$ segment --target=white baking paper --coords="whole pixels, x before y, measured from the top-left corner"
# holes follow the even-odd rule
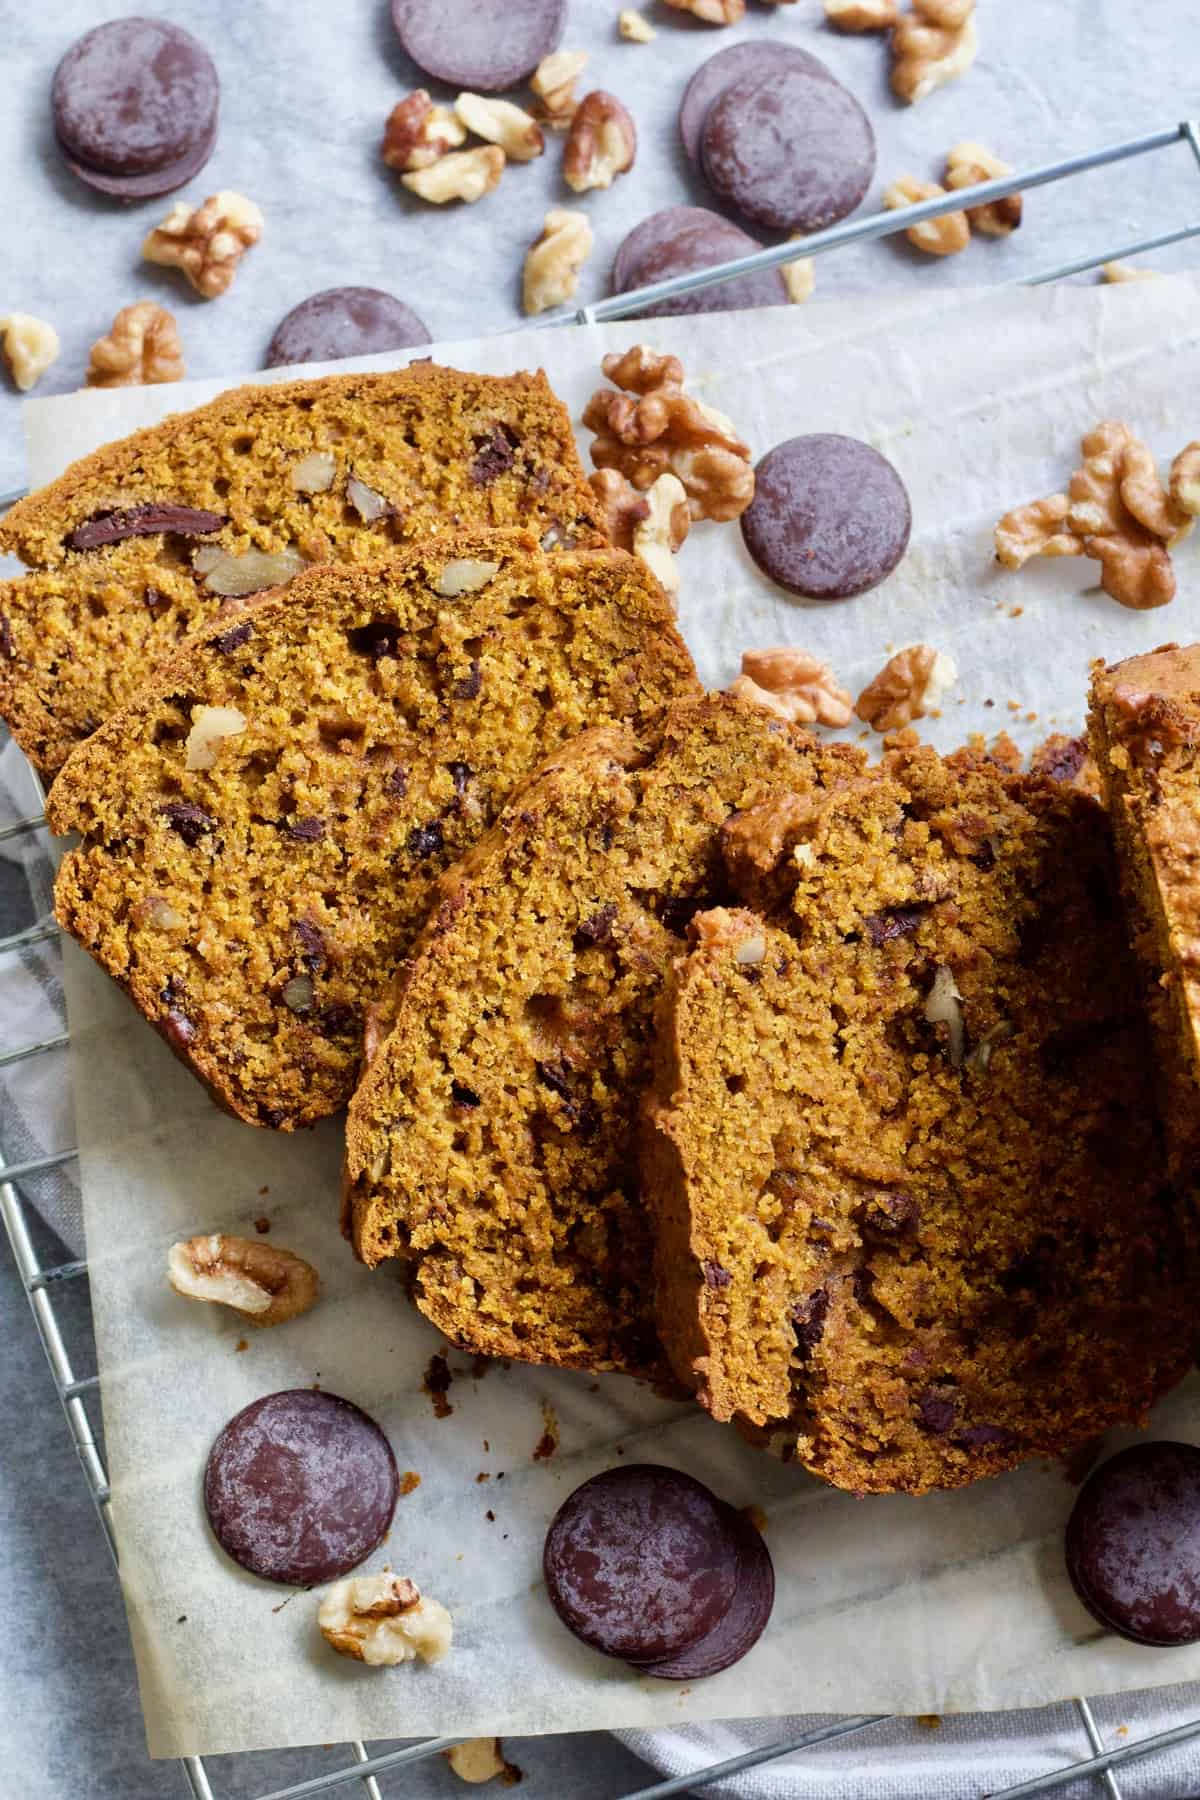
[[[625,1381],[513,1366],[478,1375],[454,1352],[453,1415],[438,1421],[420,1382],[439,1340],[409,1306],[394,1273],[361,1270],[338,1235],[339,1125],[289,1139],[224,1118],[84,953],[68,945],[66,968],[86,1219],[115,1524],[152,1753],[163,1755],[425,1734],[526,1733],[828,1710],[919,1713],[1009,1707],[1200,1678],[1200,1650],[1143,1650],[1103,1633],[1075,1601],[1062,1569],[1061,1532],[1075,1492],[1059,1469],[1033,1467],[952,1495],[855,1501],[748,1449],[732,1430]],[[993,291],[519,335],[441,347],[438,360],[494,372],[543,365],[577,418],[607,350],[645,339],[682,356],[693,390],[733,417],[757,454],[796,432],[837,429],[869,439],[896,463],[912,495],[915,525],[911,554],[885,586],[847,605],[800,605],[763,581],[731,526],[699,525],[684,550],[681,622],[706,681],[727,682],[744,647],[789,641],[825,655],[855,692],[896,646],[921,639],[955,655],[963,678],[926,734],[942,747],[1005,727],[1027,748],[1048,730],[1080,727],[1088,662],[1200,634],[1200,548],[1179,550],[1180,596],[1166,613],[1135,615],[1090,590],[1096,569],[1084,561],[1035,564],[1016,576],[994,564],[990,528],[1011,504],[1061,488],[1075,465],[1078,436],[1103,416],[1126,419],[1165,457],[1196,435],[1200,368],[1200,281],[1183,277],[1111,290]],[[240,1572],[216,1548],[204,1521],[199,1480],[213,1436],[238,1408],[275,1388],[313,1383],[357,1401],[384,1425],[402,1468],[420,1474],[379,1556],[452,1608],[457,1642],[438,1667],[373,1671],[329,1653],[315,1629],[317,1594],[289,1595]],[[577,1482],[624,1457],[684,1466],[737,1504],[761,1504],[780,1584],[772,1628],[745,1662],[709,1682],[683,1687],[648,1680],[579,1646],[556,1621],[539,1583],[542,1536],[556,1507]],[[166,1246],[196,1230],[252,1233],[264,1213],[273,1239],[317,1263],[326,1293],[313,1313],[267,1334],[172,1295],[163,1274]],[[34,401],[28,408],[30,459],[37,482],[94,445],[229,384]],[[1190,1380],[1156,1412],[1158,1434],[1200,1437],[1200,1387]],[[538,1459],[548,1425],[558,1449]]]

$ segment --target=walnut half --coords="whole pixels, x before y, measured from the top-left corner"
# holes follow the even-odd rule
[[[596,90],[587,95],[574,114],[563,156],[563,177],[574,192],[609,188],[616,177],[633,167],[637,150],[637,130],[632,116],[622,102],[608,92]]]
[[[840,729],[849,723],[853,710],[851,696],[839,683],[831,667],[812,654],[788,645],[743,652],[741,673],[728,690],[754,706],[793,723],[819,723]]]
[[[264,217],[257,205],[236,192],[224,190],[210,196],[195,210],[182,201],[175,204],[162,222],[147,235],[142,246],[142,257],[153,264],[181,268],[196,291],[206,298],[215,298],[228,291],[244,252],[261,239]]]
[[[176,320],[168,310],[152,301],[141,301],[121,309],[115,317],[110,333],[92,346],[86,380],[88,387],[105,387],[173,382],[184,378],[185,368]]]
[[[314,1305],[319,1295],[319,1278],[311,1263],[276,1245],[217,1233],[176,1243],[168,1253],[167,1272],[171,1288],[185,1298],[227,1305],[261,1326],[273,1326],[304,1313]]]
[[[545,215],[542,233],[526,253],[523,276],[523,310],[532,316],[564,303],[575,294],[582,268],[593,248],[593,232],[586,212],[568,209],[553,209]]]
[[[28,392],[59,357],[60,341],[55,328],[47,322],[26,314],[14,313],[0,319],[0,350],[9,367],[15,386],[22,392]]]
[[[935,708],[944,692],[957,680],[958,671],[953,659],[927,645],[916,644],[896,652],[859,696],[855,709],[858,717],[881,733],[895,731],[926,715]]]
[[[422,1595],[411,1580],[386,1573],[344,1579],[330,1588],[319,1605],[318,1622],[323,1638],[339,1653],[373,1666],[394,1666],[419,1659],[433,1664],[447,1655],[452,1643],[452,1617],[439,1602]]]

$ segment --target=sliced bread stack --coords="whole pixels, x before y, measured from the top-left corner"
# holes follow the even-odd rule
[[[605,543],[598,506],[579,463],[568,415],[540,374],[492,378],[420,363],[394,374],[356,375],[242,388],[88,456],[0,519],[0,553],[19,556],[31,573],[0,584],[0,715],[47,783],[54,779],[70,751],[133,695],[187,633],[210,623],[240,598],[282,583],[311,563],[367,561],[403,543],[477,527],[527,530],[549,546]]]

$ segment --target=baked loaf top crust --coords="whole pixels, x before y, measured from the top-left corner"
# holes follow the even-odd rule
[[[674,706],[656,734],[592,731],[557,756],[513,798],[493,829],[442,882],[441,896],[403,983],[396,1025],[354,1096],[348,1120],[345,1224],[359,1255],[371,1265],[393,1255],[408,1260],[416,1305],[454,1342],[481,1353],[577,1367],[647,1373],[662,1367],[652,1319],[652,1240],[635,1166],[636,1115],[649,1064],[652,1008],[689,916],[725,893],[718,853],[719,830],[733,811],[783,783],[805,792],[858,773],[863,758],[849,747],[824,745],[725,696]]]
[[[1005,774],[975,756],[895,752],[879,773],[836,790],[819,804],[783,792],[729,825],[724,837],[734,886],[772,919],[742,907],[701,916],[660,1003],[658,1068],[645,1136],[645,1176],[657,1223],[660,1334],[676,1369],[718,1419],[737,1418],[834,1485],[866,1493],[956,1487],[1035,1455],[1060,1453],[1118,1422],[1134,1422],[1189,1366],[1195,1329],[1191,1211],[1166,1185],[1133,964],[1118,917],[1106,817],[1093,799],[1064,785]]]
[[[294,567],[263,575],[259,587],[275,585],[306,562],[370,560],[406,540],[475,527],[527,529],[550,543],[604,543],[597,503],[579,463],[568,415],[540,373],[496,378],[422,364],[384,375],[360,374],[241,388],[93,453],[0,518],[0,551],[16,555],[40,573],[0,583],[0,713],[43,776],[52,780],[73,746],[133,695],[152,669],[172,654],[182,636],[217,615],[228,592],[227,570],[205,568],[218,552],[287,554]]]
[[[1089,728],[1092,752],[1101,773],[1113,826],[1123,896],[1133,939],[1144,972],[1146,999],[1164,1080],[1162,1102],[1173,1162],[1181,1178],[1195,1182],[1200,1174],[1200,646],[1170,646],[1094,670]]]
[[[639,560],[615,551],[540,552],[535,541],[508,533],[457,534],[364,567],[319,567],[209,628],[73,755],[50,795],[51,828],[82,833],[83,846],[65,856],[56,885],[56,915],[115,978],[225,1106],[247,1121],[290,1129],[336,1110],[349,1098],[360,1064],[367,1011],[385,992],[425,913],[437,875],[481,835],[514,785],[543,756],[593,721],[640,721],[698,684],[660,588]]]

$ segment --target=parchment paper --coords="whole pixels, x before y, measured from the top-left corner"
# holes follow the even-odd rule
[[[475,1378],[457,1354],[452,1416],[438,1422],[419,1384],[439,1340],[408,1305],[394,1276],[360,1270],[337,1234],[338,1124],[293,1139],[255,1131],[223,1117],[82,952],[68,945],[67,977],[84,1194],[115,1523],[153,1755],[429,1733],[534,1732],[825,1710],[924,1712],[1011,1707],[1200,1678],[1200,1648],[1156,1653],[1104,1635],[1074,1601],[1061,1566],[1061,1531],[1074,1495],[1061,1470],[1032,1467],[954,1495],[853,1501],[746,1448],[732,1431],[615,1377],[599,1380],[516,1366]],[[789,640],[827,655],[855,692],[895,646],[920,638],[956,655],[963,679],[926,735],[943,746],[1004,726],[1027,746],[1050,729],[1080,726],[1087,664],[1200,631],[1195,546],[1180,549],[1180,596],[1167,614],[1135,615],[1086,590],[1096,571],[1085,562],[1036,565],[1015,577],[993,563],[990,526],[1010,504],[1061,488],[1074,463],[1079,433],[1104,416],[1128,419],[1166,456],[1197,432],[1187,398],[1200,391],[1200,281],[1183,277],[1130,289],[990,292],[516,336],[441,347],[438,360],[495,372],[542,363],[577,417],[605,350],[646,338],[681,355],[694,389],[733,417],[758,453],[797,431],[838,429],[868,438],[895,460],[912,494],[916,525],[910,556],[885,586],[847,606],[801,606],[762,581],[731,527],[698,526],[683,553],[682,624],[708,682],[729,680],[744,646]],[[315,1630],[316,1596],[288,1595],[239,1572],[215,1547],[204,1522],[198,1483],[212,1437],[233,1411],[272,1388],[316,1382],[373,1412],[421,1486],[401,1501],[384,1559],[452,1607],[457,1643],[438,1668],[371,1672],[329,1654]],[[545,1524],[573,1485],[623,1455],[685,1466],[734,1502],[763,1505],[780,1589],[772,1626],[750,1658],[718,1678],[686,1688],[646,1680],[582,1648],[559,1626],[539,1586]],[[221,1311],[180,1302],[167,1290],[162,1268],[168,1243],[197,1229],[248,1232],[266,1212],[274,1239],[318,1264],[326,1297],[306,1318],[261,1335]],[[33,478],[45,481],[72,455],[228,384],[36,401],[27,409]],[[1200,1388],[1192,1379],[1155,1414],[1158,1434],[1200,1437]],[[533,1457],[549,1420],[560,1441],[548,1460]]]

